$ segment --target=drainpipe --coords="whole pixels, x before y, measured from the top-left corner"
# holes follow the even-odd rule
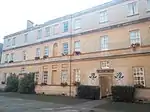
[[[71,84],[72,80],[72,72],[71,68],[72,70],[71,66],[71,62],[72,48],[72,14],[71,17],[71,23],[70,28],[71,26],[70,35],[70,55],[69,59],[70,69],[70,81],[69,92],[69,96],[71,96],[71,90],[72,90],[71,86],[72,82]]]

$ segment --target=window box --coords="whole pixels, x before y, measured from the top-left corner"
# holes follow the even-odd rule
[[[44,55],[43,58],[44,59],[48,58],[48,56],[46,55]]]
[[[5,84],[5,81],[2,81],[1,84]]]
[[[35,57],[35,60],[39,60],[41,58],[39,57]]]
[[[5,63],[8,63],[8,61],[5,61]]]
[[[81,52],[79,51],[74,51],[74,53],[72,54],[77,55],[81,55]]]
[[[43,86],[47,85],[47,83],[41,83],[41,86]]]
[[[64,86],[68,86],[68,83],[67,82],[63,82],[62,84],[61,82],[61,86],[66,87]]]
[[[79,86],[81,83],[76,81],[72,84],[75,86]]]
[[[64,56],[68,55],[68,53],[62,53],[62,56]]]
[[[140,43],[132,43],[131,46],[132,49],[135,50],[136,50],[136,48],[140,46]]]
[[[13,63],[15,61],[11,60],[10,59],[9,63]]]

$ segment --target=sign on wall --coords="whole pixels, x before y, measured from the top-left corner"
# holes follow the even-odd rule
[[[124,78],[124,76],[122,72],[117,72],[115,76],[114,76],[117,81],[118,79],[118,81]]]

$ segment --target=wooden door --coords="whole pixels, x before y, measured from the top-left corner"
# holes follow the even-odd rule
[[[100,87],[101,94],[101,97],[106,97],[112,94],[111,93],[112,80],[111,76],[101,76],[100,79],[100,85],[101,89]]]

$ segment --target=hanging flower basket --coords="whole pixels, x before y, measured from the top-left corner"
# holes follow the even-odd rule
[[[62,83],[61,82],[61,86],[66,87],[64,86],[68,86],[68,83],[66,82]]]
[[[81,52],[79,51],[74,51],[74,53],[72,54],[77,55],[81,55]]]
[[[131,46],[132,49],[135,50],[136,50],[136,48],[140,46],[140,43],[132,43]]]
[[[48,58],[48,56],[46,55],[44,55],[43,58],[44,59]]]

